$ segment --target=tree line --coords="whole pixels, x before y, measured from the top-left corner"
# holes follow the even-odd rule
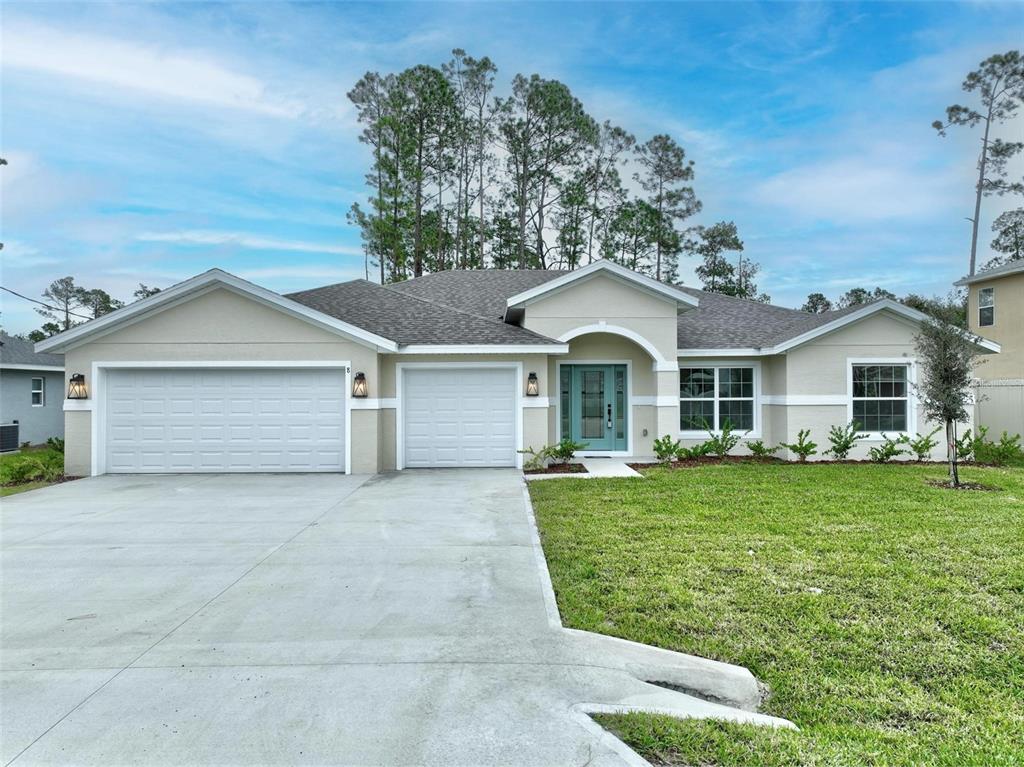
[[[702,208],[693,187],[694,163],[674,138],[660,133],[642,142],[622,127],[595,119],[565,83],[536,75],[515,74],[506,97],[496,94],[497,68],[489,57],[476,58],[457,48],[441,67],[418,65],[397,73],[367,72],[348,93],[362,127],[360,139],[371,150],[372,163],[365,177],[369,192],[367,205],[353,204],[348,219],[359,227],[368,261],[384,284],[447,269],[506,268],[576,268],[599,258],[610,259],[662,281],[676,281],[680,254],[714,251],[719,257],[713,268],[724,272],[719,256],[740,240],[724,242],[721,233],[683,225]],[[736,290],[745,290],[753,273],[749,264],[730,278]]]
[[[67,276],[53,281],[42,293],[42,300],[34,310],[46,320],[40,328],[25,334],[27,340],[38,342],[90,320],[97,318],[125,306],[125,302],[114,298],[102,289],[90,289],[77,285],[73,276]],[[159,293],[161,289],[141,284],[133,294],[133,300],[139,300]]]

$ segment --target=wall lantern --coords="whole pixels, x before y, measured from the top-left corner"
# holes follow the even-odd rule
[[[368,395],[368,386],[366,377],[363,372],[357,372],[354,377],[353,381],[352,394],[353,398],[366,398]]]
[[[527,379],[526,394],[527,396],[534,397],[539,395],[539,383],[537,375],[535,372],[530,372]]]
[[[88,399],[88,394],[84,374],[76,373],[71,376],[69,380],[69,385],[67,395],[67,399]]]

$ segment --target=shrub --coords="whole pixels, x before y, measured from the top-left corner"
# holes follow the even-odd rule
[[[688,448],[681,445],[677,451],[677,457],[681,460],[694,460],[711,454],[711,446],[707,441],[699,444]]]
[[[3,470],[0,474],[0,481],[6,485],[13,485],[36,481],[43,481],[52,482],[60,479],[63,474],[63,463],[54,459],[57,453],[49,454],[21,454],[18,460],[9,460],[4,463]]]
[[[731,450],[734,449],[741,439],[740,435],[734,433],[730,422],[727,419],[723,424],[720,433],[717,435],[710,431],[708,433],[710,438],[704,443],[707,447],[707,453],[720,458],[726,457]]]
[[[780,448],[785,448],[794,453],[798,456],[799,462],[806,462],[808,457],[817,454],[817,444],[809,439],[810,429],[801,429],[798,433],[798,437],[796,443],[780,443]]]
[[[771,457],[780,449],[778,446],[772,447],[767,446],[762,440],[751,440],[746,442],[746,446],[753,456],[760,459],[766,459]]]
[[[49,448],[63,454],[65,451],[65,441],[63,438],[51,437],[47,439],[46,443]]]
[[[901,446],[905,444],[909,443],[909,437],[902,435],[894,439],[883,434],[883,441],[881,445],[870,448],[869,453],[870,460],[877,463],[886,463],[898,456],[907,453]]]
[[[544,446],[539,449],[535,449],[531,447],[516,451],[528,457],[524,462],[524,471],[537,471],[545,469],[552,458],[551,452],[554,446]]]
[[[552,447],[551,452],[551,457],[554,462],[564,464],[572,460],[576,452],[587,448],[587,443],[578,443],[567,437]]]
[[[941,427],[936,427],[933,431],[926,435],[921,435],[919,432],[914,439],[908,439],[907,443],[911,451],[915,456],[917,461],[920,462],[930,458],[932,450],[939,445],[939,441],[933,438],[937,433],[941,431]]]
[[[1000,466],[1010,463],[1016,463],[1024,459],[1024,450],[1021,446],[1021,435],[1015,435],[1011,436],[1004,430],[998,442],[984,441],[983,434],[974,447],[974,457],[977,462]]]
[[[982,426],[978,430],[978,435],[973,436],[970,429],[966,430],[955,442],[955,453],[958,460],[969,460],[973,458],[977,446],[982,443],[987,432],[987,428]]]
[[[670,435],[666,435],[653,441],[653,447],[655,454],[659,461],[666,462],[670,461],[678,455],[681,447],[681,442],[673,439]]]
[[[831,454],[838,460],[845,460],[855,445],[857,441],[866,437],[866,435],[857,433],[861,425],[857,422],[852,422],[844,426],[832,426],[829,433],[829,440],[832,446],[825,454]]]

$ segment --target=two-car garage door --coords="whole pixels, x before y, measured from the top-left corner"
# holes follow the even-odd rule
[[[115,473],[178,472],[340,472],[345,470],[345,376],[344,369],[172,369],[113,369],[106,372],[105,471]]]
[[[515,370],[507,367],[441,367],[435,368],[410,368],[403,371],[403,394],[404,467],[510,467],[516,465],[516,399],[517,376]]]

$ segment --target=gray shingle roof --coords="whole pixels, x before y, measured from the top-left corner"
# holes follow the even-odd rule
[[[770,347],[828,323],[862,307],[858,306],[816,314],[679,286],[680,290],[699,299],[699,307],[679,314],[677,323],[679,348],[694,349],[739,348],[757,348]]]
[[[507,298],[540,285],[567,273],[559,270],[496,270],[460,270],[441,272],[394,284],[389,287],[402,293],[463,310],[479,316],[500,320],[504,320]]]
[[[983,281],[1024,271],[1024,259],[1014,259],[1000,266],[990,269],[977,272],[972,276],[966,276],[953,284],[961,286],[972,284]]]
[[[397,290],[392,286],[382,286],[362,279],[289,294],[285,297],[341,320],[404,345],[415,344],[521,344],[558,343],[549,338],[503,321],[478,315]]]
[[[7,365],[37,365],[47,367],[64,367],[64,358],[62,354],[42,353],[36,353],[32,342],[13,337],[4,332],[0,331],[0,366]]]
[[[287,295],[292,299],[337,318],[402,344],[502,344],[555,342],[548,338],[503,321],[507,299],[567,273],[559,270],[457,270],[432,274],[384,287],[361,279]],[[857,307],[816,314],[708,292],[678,285],[676,289],[699,300],[699,307],[681,312],[678,317],[678,348],[705,349],[770,347],[828,323],[862,307]]]

